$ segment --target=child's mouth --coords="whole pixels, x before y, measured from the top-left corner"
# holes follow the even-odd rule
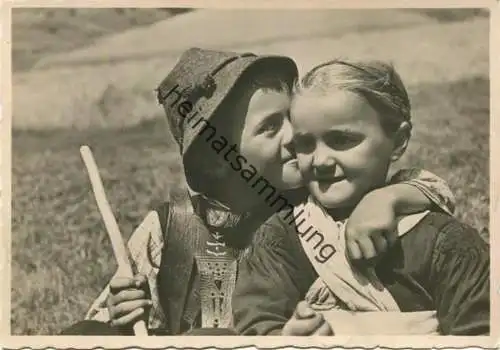
[[[316,177],[316,181],[321,185],[327,185],[337,183],[345,179],[345,176],[319,176],[321,177]]]

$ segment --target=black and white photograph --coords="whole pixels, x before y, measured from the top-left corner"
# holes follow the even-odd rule
[[[492,1],[473,7],[298,8],[274,7],[164,7],[70,6],[10,6],[10,115],[10,181],[2,184],[10,189],[10,200],[2,204],[10,222],[4,225],[9,241],[10,336],[98,336],[153,336],[271,336],[322,339],[364,336],[470,337],[470,344],[499,336],[492,307],[491,258],[490,197],[490,118],[490,40]]]

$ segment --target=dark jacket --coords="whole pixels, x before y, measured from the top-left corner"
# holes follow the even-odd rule
[[[452,217],[439,213],[431,213],[399,240],[375,266],[378,276],[391,293],[402,311],[436,310],[441,335],[488,335],[490,327],[490,307],[489,303],[490,275],[489,247],[474,229],[459,222]],[[275,215],[260,228],[249,251],[240,263],[239,276],[233,296],[233,309],[235,326],[238,332],[247,335],[278,334],[291,316],[298,302],[302,300],[317,276],[302,247],[296,229]]]
[[[214,238],[209,236],[214,233],[203,218],[203,207],[200,197],[192,198],[192,206],[195,212],[188,212],[184,206],[187,200],[183,197],[173,202],[165,202],[156,207],[164,235],[165,242],[158,274],[158,289],[161,306],[167,317],[168,328],[167,333],[172,335],[179,334],[200,326],[200,277],[195,260],[195,254],[205,250],[206,241]],[[250,243],[254,233],[273,213],[273,208],[269,206],[263,206],[259,210],[255,210],[251,215],[236,226],[226,230],[221,238],[232,256],[238,259]],[[305,189],[286,192],[289,203],[293,205],[299,202],[305,195]],[[175,225],[166,225],[172,213],[171,209],[177,207]]]

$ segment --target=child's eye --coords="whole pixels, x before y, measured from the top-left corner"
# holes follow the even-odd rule
[[[282,128],[283,120],[284,116],[280,115],[274,115],[269,118],[259,127],[258,132],[259,133],[264,133],[269,132],[274,133],[280,130],[281,126]]]
[[[294,147],[296,152],[299,153],[309,153],[313,151],[315,147],[315,141],[313,137],[309,135],[302,135],[296,134],[298,135],[294,135],[293,140]]]
[[[325,143],[333,149],[340,150],[346,150],[354,147],[358,145],[362,141],[364,137],[361,135],[356,133],[336,132],[332,132],[325,137]]]

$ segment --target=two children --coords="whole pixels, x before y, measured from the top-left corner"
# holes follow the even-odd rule
[[[434,211],[408,217],[395,229],[397,240],[389,248],[383,235],[375,234],[362,240],[373,240],[371,247],[381,251],[388,249],[375,263],[375,270],[353,266],[346,257],[348,249],[357,254],[367,246],[351,246],[346,231],[355,207],[385,186],[390,165],[401,157],[407,147],[411,132],[410,103],[406,90],[399,76],[391,66],[381,62],[351,62],[336,60],[318,66],[308,73],[297,86],[291,105],[291,114],[298,165],[310,193],[309,197],[295,208],[295,217],[302,214],[300,222],[287,220],[288,212],[277,215],[267,222],[273,231],[258,232],[251,252],[240,265],[240,274],[233,300],[236,329],[243,334],[325,335],[338,334],[387,334],[436,333],[446,335],[479,335],[489,333],[489,253],[487,245],[474,230],[448,215]],[[328,261],[319,261],[313,257],[315,249],[324,244],[332,245],[334,253]],[[373,255],[372,251],[361,251],[366,255]],[[395,322],[387,323],[389,314]]]
[[[239,280],[238,263],[254,231],[278,209],[265,202],[270,193],[279,194],[291,204],[300,203],[306,195],[294,155],[289,114],[292,85],[297,77],[297,68],[290,58],[277,56],[271,57],[196,49],[187,50],[158,88],[158,100],[164,107],[170,129],[179,146],[189,191],[181,202],[173,198],[156,209],[163,228],[156,236],[143,234],[134,238],[129,245],[139,267],[138,275],[132,279],[114,277],[100,299],[94,303],[85,321],[67,330],[64,334],[131,334],[131,326],[137,320],[145,317],[151,334],[192,334],[197,329],[218,329],[217,334],[224,334],[224,328],[231,328],[231,299],[237,275]],[[358,254],[353,248],[353,258],[374,257],[386,248],[370,245],[372,233],[383,233],[392,227],[396,215],[419,211],[436,205],[449,209],[452,201],[450,193],[443,181],[429,173],[408,171],[397,183],[379,190],[381,200],[361,202],[358,207],[369,217],[371,211],[384,212],[384,220],[364,220],[362,213],[354,220],[346,235],[355,243],[367,250]]]

